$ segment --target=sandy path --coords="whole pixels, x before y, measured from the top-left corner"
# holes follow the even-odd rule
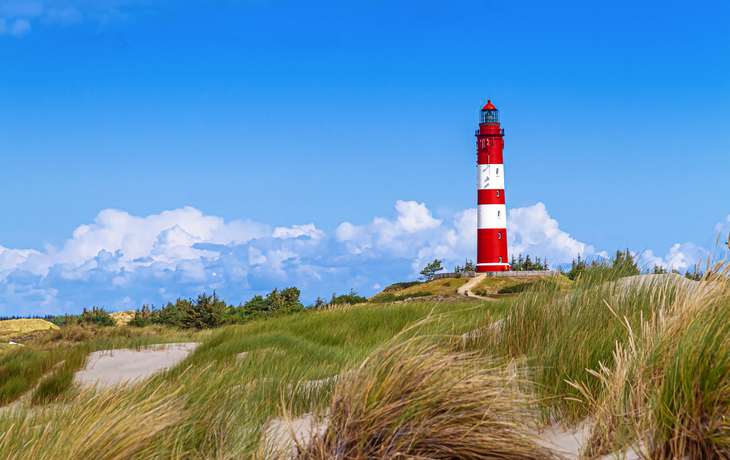
[[[85,369],[77,372],[74,381],[80,386],[92,386],[96,384],[100,386],[110,386],[122,383],[126,381],[143,380],[162,370],[171,368],[186,357],[199,343],[175,343],[173,344],[156,345],[145,349],[123,349],[94,352],[90,354],[88,364]]]
[[[471,290],[471,288],[475,287],[481,280],[485,278],[485,274],[477,274],[474,278],[462,286],[458,289],[458,293],[462,295],[490,301],[494,301],[495,299],[474,294]]]

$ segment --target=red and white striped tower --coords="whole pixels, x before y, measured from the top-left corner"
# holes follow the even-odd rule
[[[476,272],[505,271],[510,269],[508,261],[504,175],[503,155],[504,141],[504,130],[500,129],[499,112],[489,99],[487,104],[481,109],[479,129],[476,131],[477,143],[478,189],[477,204],[477,261]]]

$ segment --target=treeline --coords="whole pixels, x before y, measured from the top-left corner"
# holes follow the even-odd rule
[[[320,297],[314,305],[304,306],[300,300],[300,290],[296,287],[288,287],[282,290],[274,289],[265,296],[257,295],[245,303],[237,305],[228,304],[214,292],[210,295],[204,293],[195,298],[184,299],[179,297],[175,302],[168,302],[166,306],[144,305],[135,311],[134,318],[127,324],[132,327],[144,327],[154,325],[161,325],[184,329],[206,329],[235,324],[243,324],[253,320],[312,311],[334,305],[367,303],[369,299],[359,295],[353,288],[348,294],[340,295],[333,293],[329,302]],[[83,314],[55,316],[51,315],[33,317],[46,320],[58,326],[72,326],[77,325],[99,327],[115,326],[115,322],[111,315],[102,308],[83,309]],[[10,317],[0,317],[0,320],[15,319],[27,319],[32,317]]]
[[[128,324],[133,327],[143,327],[151,325],[163,325],[187,329],[198,329],[213,328],[230,324],[243,324],[252,320],[275,316],[299,313],[307,310],[300,301],[300,290],[295,287],[289,287],[280,291],[276,288],[265,296],[257,295],[247,302],[236,306],[228,304],[215,293],[211,295],[202,294],[195,299],[179,299],[174,303],[170,302],[165,306],[158,308],[153,305],[144,305],[136,311],[135,316]]]
[[[520,253],[516,259],[513,253],[510,263],[511,270],[516,271],[544,271],[549,270],[549,266],[546,258],[542,261],[540,257],[536,257],[533,261],[528,253],[523,259],[523,255]]]
[[[339,295],[334,292],[329,302],[320,297],[314,305],[304,306],[300,300],[300,290],[295,287],[289,287],[281,290],[275,289],[265,296],[257,295],[247,302],[236,306],[228,304],[215,293],[211,295],[202,294],[195,299],[179,299],[174,303],[170,302],[162,308],[157,308],[153,305],[144,305],[135,312],[135,316],[128,324],[133,327],[143,327],[151,325],[162,325],[186,329],[204,329],[236,324],[244,324],[250,321],[278,316],[295,314],[313,311],[333,305],[366,303],[368,299],[351,290],[349,294]]]
[[[12,320],[23,319],[42,319],[48,321],[52,319],[59,318],[63,318],[63,316],[45,315],[46,316],[33,315],[31,316],[0,316],[0,321]]]

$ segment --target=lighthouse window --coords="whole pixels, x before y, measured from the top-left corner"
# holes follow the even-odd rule
[[[498,232],[498,239],[501,239],[501,232]]]
[[[502,263],[502,258],[500,255],[499,260],[499,262]]]
[[[499,175],[499,168],[496,168],[496,175]]]
[[[497,193],[497,197],[501,196],[500,195],[500,191],[498,189],[496,195]]]
[[[501,215],[501,211],[498,210],[497,215],[498,219]]]

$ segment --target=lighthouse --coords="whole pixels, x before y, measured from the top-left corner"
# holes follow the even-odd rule
[[[504,130],[500,128],[499,112],[489,99],[487,104],[483,106],[480,112],[479,128],[475,134],[477,138],[477,180],[477,257],[476,272],[506,271],[510,269],[508,262],[506,223],[505,190],[503,157],[504,141]]]

